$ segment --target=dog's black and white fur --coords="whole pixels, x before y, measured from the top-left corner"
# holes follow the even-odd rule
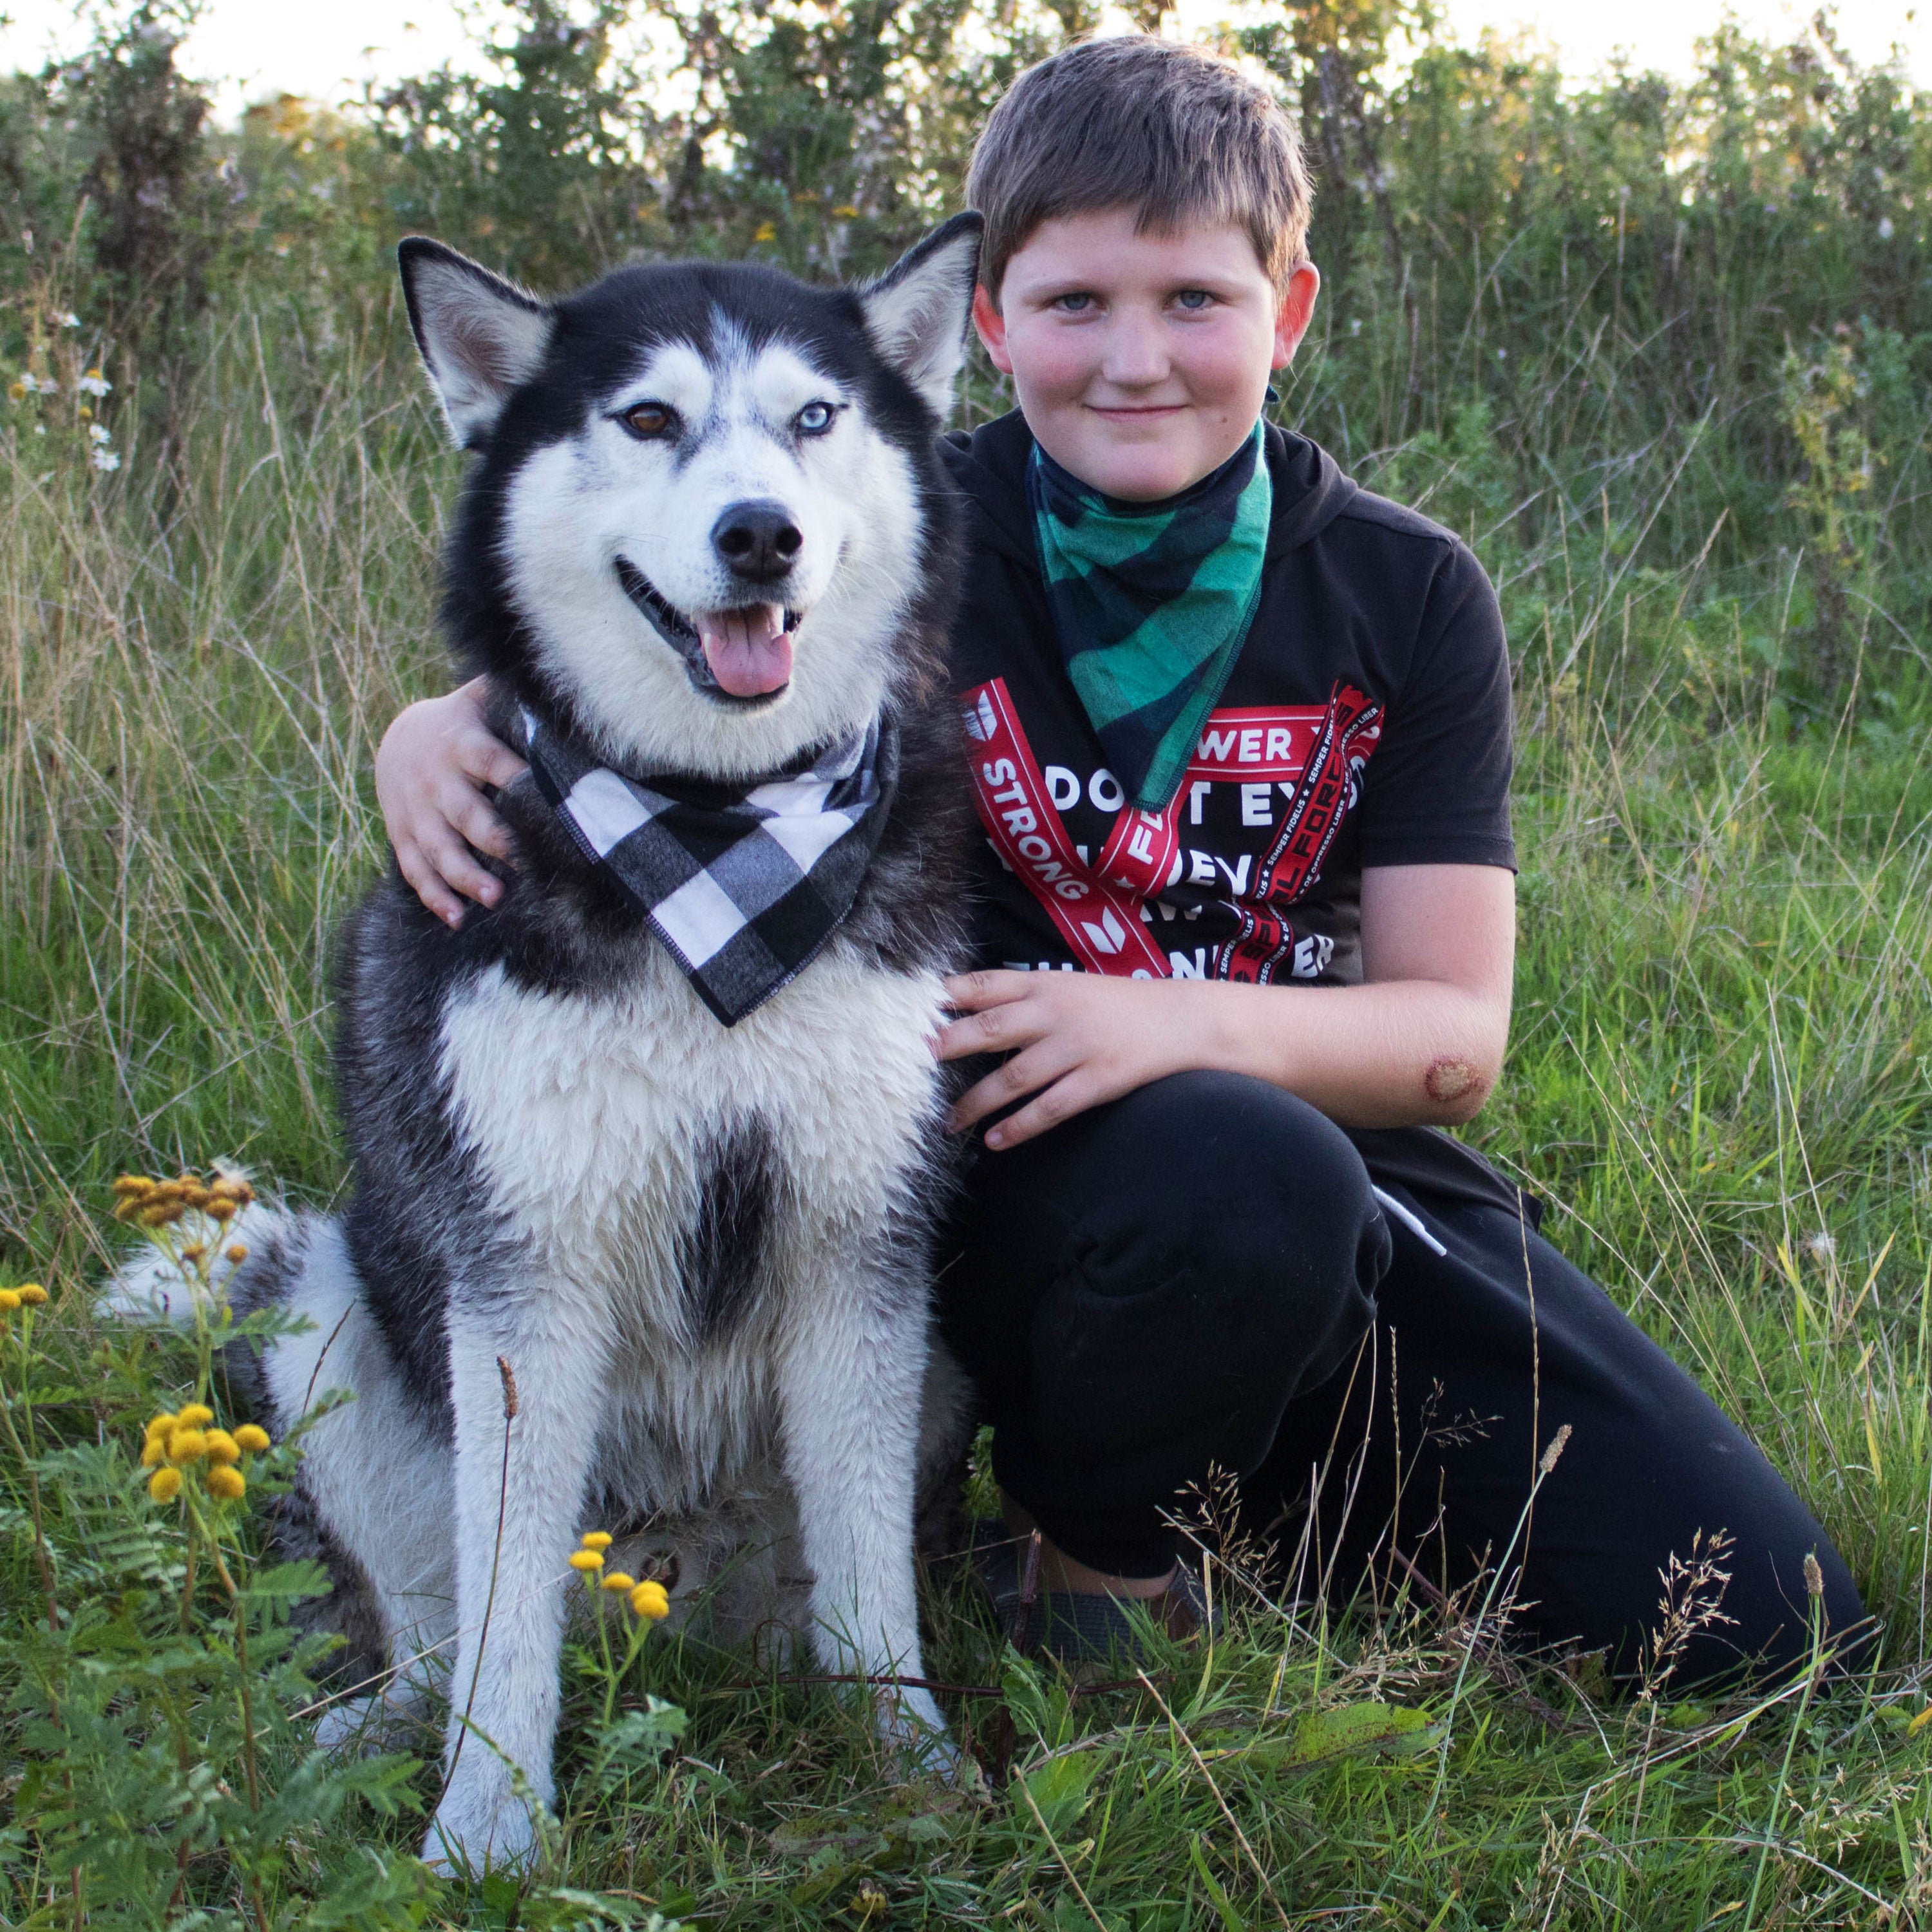
[[[514,1861],[532,1843],[512,1767],[548,1799],[570,1556],[583,1528],[724,1504],[782,1472],[810,1575],[813,1635],[829,1668],[920,1676],[912,1546],[916,1450],[928,1358],[929,1213],[942,1172],[940,1078],[930,1046],[959,938],[956,857],[966,817],[940,656],[958,554],[934,443],[962,356],[977,246],[976,218],[960,217],[868,288],[822,291],[749,266],[632,266],[555,304],[538,301],[434,242],[405,242],[402,269],[416,338],[456,441],[478,454],[448,559],[446,618],[460,661],[492,674],[503,722],[520,704],[577,734],[615,769],[751,781],[890,710],[902,731],[899,790],[857,902],[832,940],[796,980],[731,1028],[711,1016],[630,903],[584,859],[527,778],[500,798],[520,849],[498,906],[446,930],[393,872],[351,919],[338,966],[338,1096],[354,1164],[354,1198],[339,1218],[249,1210],[238,1304],[282,1299],[313,1324],[262,1362],[260,1397],[281,1426],[338,1388],[356,1396],[310,1433],[298,1498],[370,1645],[417,1678],[434,1658],[451,1702],[448,1785],[424,1849],[436,1860]],[[796,655],[784,690],[736,699],[710,676],[689,614],[782,598]],[[724,512],[745,502],[781,506],[797,539],[781,574],[746,582],[712,538]],[[944,1748],[932,1699],[910,1688],[886,1702],[886,1722],[907,1748]],[[671,431],[640,439],[625,418],[643,402],[661,406]],[[123,1306],[150,1300],[160,1276],[132,1271],[118,1285]],[[500,1357],[513,1369],[520,1407],[508,1429]]]

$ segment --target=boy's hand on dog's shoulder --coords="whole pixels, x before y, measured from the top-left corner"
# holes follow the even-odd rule
[[[502,883],[477,860],[478,851],[508,863],[515,856],[511,835],[479,789],[486,784],[502,789],[528,769],[482,722],[488,681],[481,676],[443,697],[421,700],[405,708],[389,726],[376,754],[375,772],[378,802],[402,874],[428,908],[453,928],[462,924],[464,897],[490,907],[502,896]]]

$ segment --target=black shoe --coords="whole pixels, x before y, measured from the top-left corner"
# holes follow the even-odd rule
[[[1043,1653],[1069,1666],[1090,1666],[1116,1660],[1133,1666],[1153,1662],[1129,1606],[1144,1610],[1176,1640],[1207,1629],[1218,1634],[1222,1621],[1218,1605],[1211,1613],[1202,1577],[1184,1562],[1162,1597],[1148,1599],[1125,1599],[1098,1592],[1042,1590],[1039,1586],[1040,1542],[1037,1533],[1016,1538],[1001,1519],[986,1519],[973,1523],[969,1546],[974,1572],[990,1601],[1004,1636],[1023,1654]]]

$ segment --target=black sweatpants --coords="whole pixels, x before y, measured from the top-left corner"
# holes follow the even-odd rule
[[[943,1327],[986,1401],[998,1478],[1070,1556],[1111,1574],[1159,1576],[1172,1564],[1176,1536],[1161,1520],[1214,1466],[1237,1474],[1248,1520],[1281,1526],[1292,1550],[1312,1501],[1321,1562],[1348,1588],[1394,1545],[1432,1580],[1456,1586],[1504,1555],[1530,1492],[1538,1455],[1564,1424],[1572,1430],[1510,1567],[1522,1568],[1514,1630],[1534,1641],[1602,1648],[1625,1671],[1658,1617],[1661,1568],[1720,1532],[1730,1537],[1724,1615],[1694,1636],[1672,1680],[1678,1684],[1801,1660],[1810,1642],[1804,1558],[1816,1554],[1831,1628],[1845,1633],[1864,1616],[1856,1586],[1817,1524],[1760,1452],[1688,1375],[1546,1242],[1502,1208],[1407,1192],[1385,1183],[1445,1252],[1378,1205],[1364,1163],[1345,1134],[1303,1101],[1249,1076],[1192,1072],[1162,1079],[1006,1153],[977,1152],[941,1279]]]

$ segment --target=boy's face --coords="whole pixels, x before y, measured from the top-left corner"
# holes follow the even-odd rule
[[[1136,232],[1132,207],[1062,217],[1042,223],[1006,263],[997,309],[983,288],[975,292],[974,322],[995,366],[1011,375],[1027,424],[1046,452],[1076,477],[1108,495],[1133,502],[1158,500],[1186,489],[1226,461],[1250,434],[1263,406],[1270,374],[1289,362],[1309,323],[1320,280],[1312,264],[1296,269],[1285,296],[1278,296],[1241,227],[1195,227],[1172,235]]]

